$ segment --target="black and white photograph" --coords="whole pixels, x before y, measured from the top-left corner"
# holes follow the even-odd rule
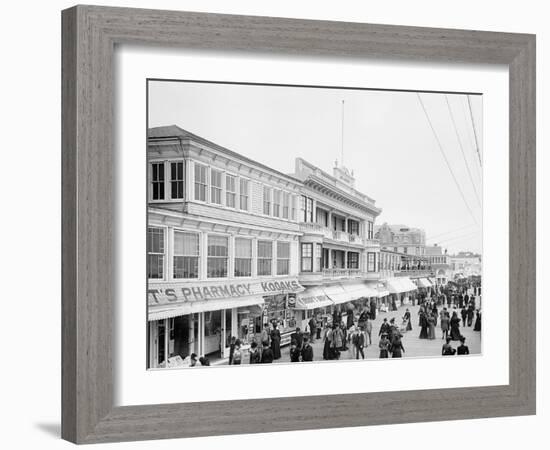
[[[230,365],[356,362],[368,364],[368,360],[391,358],[464,358],[482,354],[482,304],[483,94],[472,92],[425,92],[322,86],[303,86],[151,79],[147,83],[147,325],[147,369],[218,367]]]

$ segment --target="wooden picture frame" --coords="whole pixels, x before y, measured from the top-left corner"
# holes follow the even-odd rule
[[[62,12],[62,240],[62,438],[77,443],[88,443],[280,431],[535,414],[535,35],[350,23],[88,6],[76,6]],[[358,58],[392,58],[422,61],[503,64],[509,68],[510,266],[509,291],[509,385],[496,386],[280,398],[266,400],[246,400],[114,407],[112,353],[114,296],[113,227],[113,52],[118,43],[146,44],[197,49],[232,50]]]

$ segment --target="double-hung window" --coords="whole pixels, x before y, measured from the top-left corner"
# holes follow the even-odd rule
[[[270,215],[271,211],[271,197],[272,189],[266,186],[264,186],[263,191],[263,214],[268,215]]]
[[[151,165],[151,196],[152,200],[165,200],[165,166],[164,162],[152,162]]]
[[[182,278],[186,279],[193,278],[198,278],[199,274],[199,234],[188,232],[174,231],[174,242],[173,277],[178,279]]]
[[[211,168],[211,200],[210,198],[211,203],[220,204],[222,203],[222,172]]]
[[[317,271],[321,271],[323,266],[323,249],[322,244],[317,243],[315,247],[316,270]]]
[[[234,277],[247,277],[251,276],[252,260],[252,240],[243,238],[235,238],[235,258]]]
[[[375,272],[376,267],[375,264],[376,257],[376,253],[372,252],[368,252],[367,255],[367,271],[370,272]]]
[[[302,218],[303,222],[313,222],[313,201],[311,198],[304,196],[301,197],[301,202]]]
[[[359,267],[359,253],[355,252],[348,252],[348,268],[351,269],[358,269]]]
[[[236,177],[226,174],[225,181],[226,179],[226,206],[228,207],[235,208],[236,204]]]
[[[276,217],[280,217],[281,201],[281,191],[279,190],[274,190],[273,193],[273,216]]]
[[[374,233],[374,224],[372,221],[368,221],[367,224],[368,225],[367,232],[367,238],[369,239],[373,239]]]
[[[258,241],[257,270],[259,276],[268,275],[272,275],[272,256],[273,246],[272,241]]]
[[[217,235],[208,235],[207,262],[207,278],[220,278],[227,277],[228,273],[228,237]]]
[[[313,269],[313,243],[301,243],[301,272],[311,272]]]
[[[282,216],[285,219],[289,219],[289,213],[291,198],[290,193],[284,191],[283,195],[283,199]]]
[[[240,178],[240,190],[239,194],[240,198],[240,202],[239,209],[242,210],[247,211],[248,209],[249,186],[249,184],[248,180]]]
[[[164,229],[159,227],[148,227],[147,240],[147,265],[148,277],[152,279],[162,279],[164,276],[164,265],[165,243]]]
[[[202,201],[207,201],[207,167],[203,165],[195,163],[195,178],[194,182],[195,194],[195,200]]]
[[[277,275],[288,275],[290,270],[289,264],[290,264],[290,242],[285,242],[277,241]]]
[[[184,199],[184,165],[182,161],[177,162],[170,162],[170,181],[171,195],[171,199]]]

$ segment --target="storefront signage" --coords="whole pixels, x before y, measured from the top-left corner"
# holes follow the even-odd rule
[[[236,298],[255,295],[267,295],[271,294],[295,292],[303,290],[303,288],[296,279],[286,280],[272,280],[253,283],[234,283],[212,284],[191,284],[179,285],[175,283],[168,283],[158,286],[150,286],[148,293],[149,304],[161,304],[177,302],[184,302],[201,301],[215,299],[232,298]]]

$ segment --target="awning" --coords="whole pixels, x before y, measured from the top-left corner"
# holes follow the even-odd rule
[[[374,289],[369,285],[365,283],[361,282],[353,282],[349,283],[342,283],[343,290],[355,297],[354,300],[363,297],[377,297],[378,293],[376,289]]]
[[[418,281],[418,287],[425,288],[433,287],[432,286],[432,284],[428,279],[424,278],[420,278],[416,281]]]
[[[317,308],[325,307],[334,304],[331,299],[327,297],[323,290],[317,287],[311,287],[313,288],[308,288],[304,291],[297,294],[296,297],[296,302],[295,309],[304,310],[311,310]]]
[[[417,289],[417,287],[409,278],[405,277],[399,278],[391,278],[386,280],[386,284],[387,290],[391,293],[395,294],[405,292],[412,291]]]
[[[373,289],[376,293],[372,296],[379,298],[384,297],[390,294],[390,293],[382,282],[371,282],[369,283],[368,284],[369,288]]]
[[[332,300],[334,304],[340,304],[355,300],[360,297],[351,292],[347,292],[342,286],[339,282],[338,284],[329,285],[321,287],[324,292],[326,296]]]
[[[250,296],[248,297],[230,298],[213,300],[197,301],[190,301],[167,305],[157,305],[149,306],[148,311],[148,321],[160,320],[194,313],[222,310],[253,305],[264,305],[264,298],[260,296]]]

